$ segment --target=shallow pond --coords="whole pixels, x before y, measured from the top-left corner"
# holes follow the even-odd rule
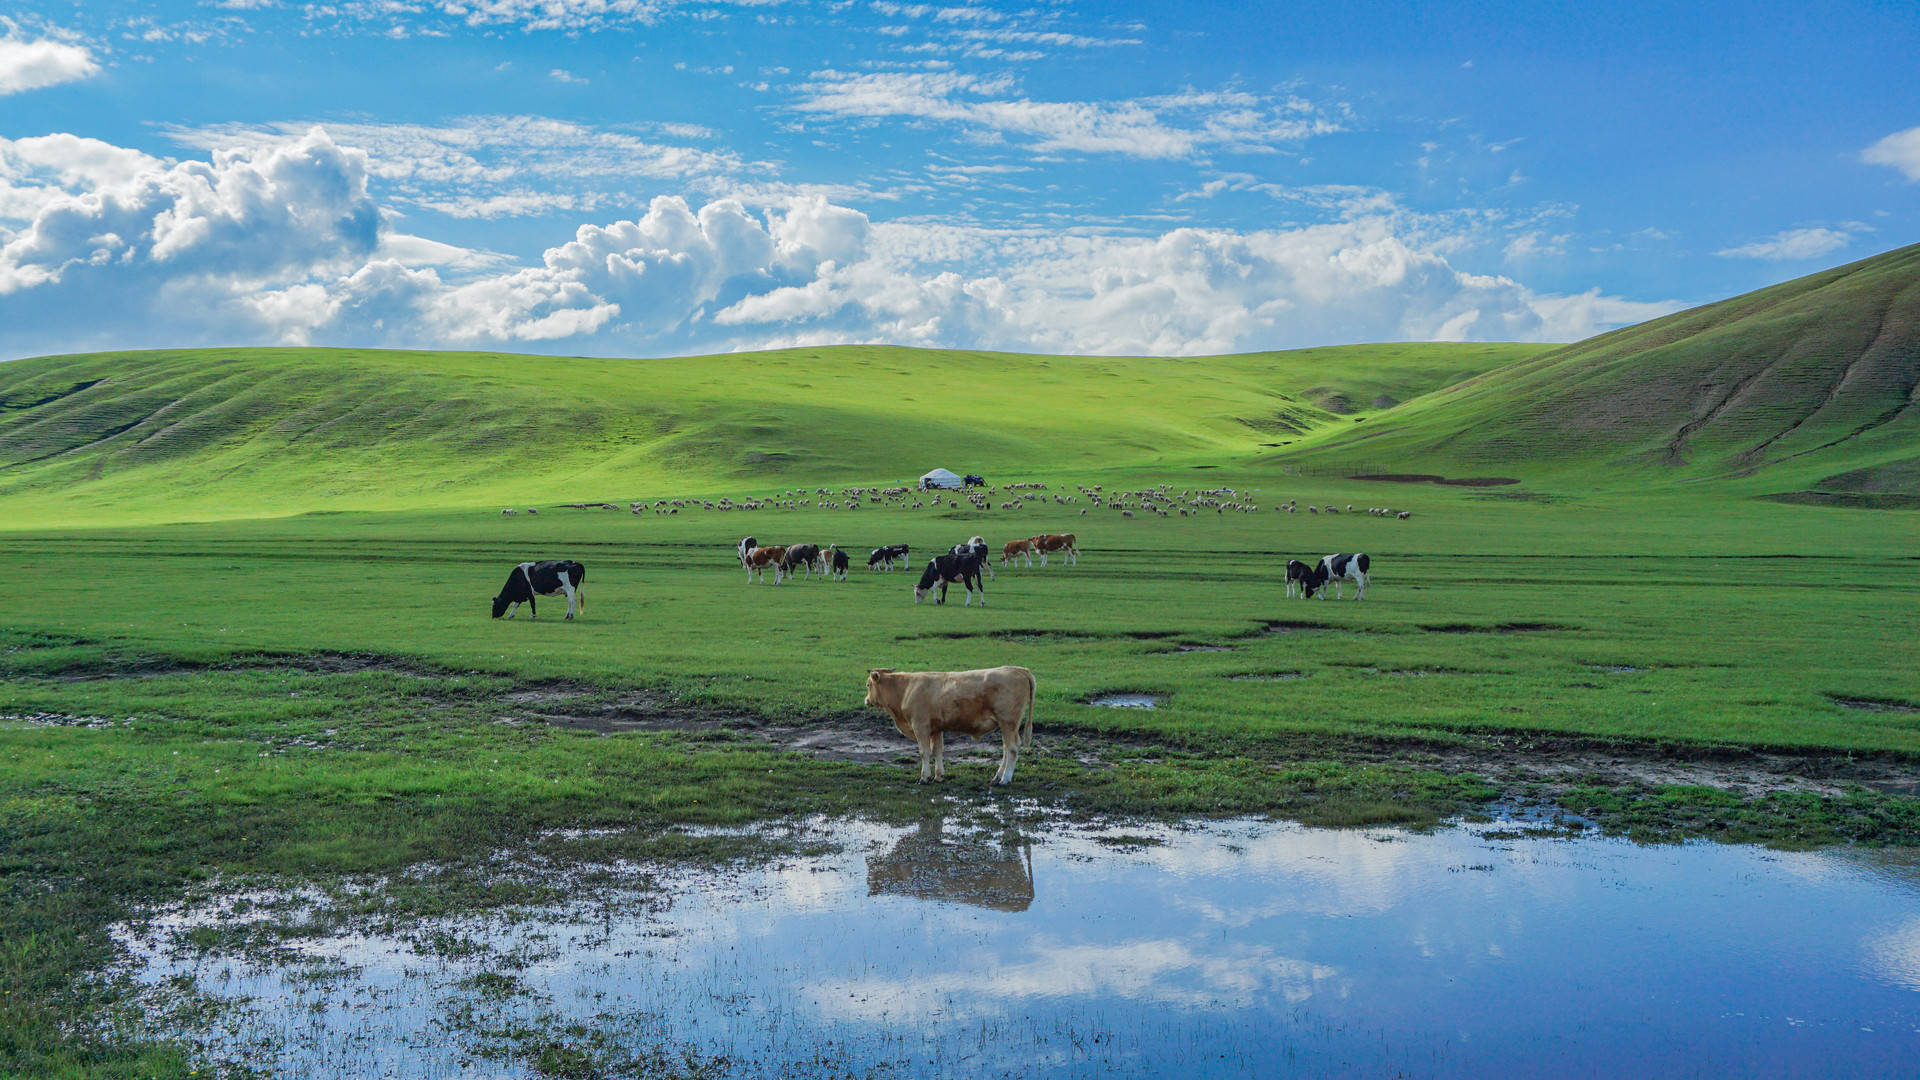
[[[392,935],[297,941],[271,963],[203,952],[208,928],[258,919],[225,900],[120,929],[138,978],[158,988],[188,985],[237,1004],[194,1032],[210,1059],[243,1059],[283,1076],[523,1076],[533,1072],[525,1049],[543,1039],[620,1051],[688,1047],[725,1075],[978,1076],[1913,1076],[1920,1068],[1920,868],[1909,854],[1788,853],[1724,846],[1641,847],[1610,839],[1522,837],[1511,823],[1431,832],[1318,830],[1267,822],[982,834],[932,820],[915,829],[829,821],[812,826],[844,846],[837,853],[727,874],[665,872],[660,888],[506,918],[432,920]]]

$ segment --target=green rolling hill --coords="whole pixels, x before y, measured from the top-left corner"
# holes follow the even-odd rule
[[[1069,357],[851,346],[656,360],[327,349],[175,350],[48,357],[0,364],[0,521],[15,527],[275,516],[309,511],[461,507],[775,490],[788,485],[906,482],[934,464],[1005,477],[1216,466],[1246,475],[1287,468],[1325,475],[1409,473],[1507,477],[1571,490],[1707,483],[1729,494],[1869,506],[1920,506],[1920,245],[1565,346],[1400,343],[1198,358]]]
[[[1863,505],[1914,505],[1920,495],[1920,409],[1914,408],[1920,377],[1920,246],[1914,246],[1562,347],[1467,379],[1349,429],[1321,432],[1304,454],[1309,460],[1384,463],[1431,472],[1457,471],[1523,477],[1576,473],[1594,483],[1726,480],[1731,490]]]
[[[1318,430],[1535,354],[1534,345],[1397,344],[1183,359],[1039,356],[855,346],[656,360],[311,349],[244,349],[114,353],[51,357],[0,364],[0,503],[15,526],[260,517],[319,510],[449,507],[770,490],[791,484],[907,482],[934,465],[1001,475],[1170,464],[1245,463]]]

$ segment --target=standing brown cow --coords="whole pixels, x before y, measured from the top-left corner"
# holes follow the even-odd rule
[[[1033,564],[1034,541],[1030,538],[1024,538],[1007,542],[1003,547],[1002,565],[1010,565],[1012,559],[1024,557],[1026,566],[1030,568]]]
[[[944,780],[944,733],[948,731],[979,737],[998,727],[1003,738],[1003,757],[992,783],[1005,784],[1011,782],[1019,748],[1032,742],[1032,711],[1036,682],[1030,670],[1016,665],[956,672],[900,672],[889,669],[870,669],[865,704],[888,710],[901,733],[915,739],[920,749],[921,781]]]
[[[1072,565],[1077,565],[1078,550],[1075,533],[1064,534],[1041,534],[1030,539],[1035,549],[1039,554],[1042,567],[1045,567],[1048,553],[1060,553]]]

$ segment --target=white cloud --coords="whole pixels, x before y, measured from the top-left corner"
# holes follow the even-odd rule
[[[959,72],[888,72],[852,73],[824,69],[799,88],[803,96],[793,107],[805,113],[867,120],[892,117],[931,120],[967,127],[1000,138],[1015,137],[1029,141],[1035,150],[1113,153],[1145,158],[1188,158],[1210,147],[1238,151],[1266,151],[1341,129],[1339,123],[1315,106],[1296,98],[1277,101],[1239,92],[1199,92],[1115,102],[1038,101],[1008,96],[1016,88],[1010,76],[986,78]]]
[[[1781,261],[1812,258],[1828,254],[1848,245],[1852,238],[1848,232],[1822,227],[1806,227],[1783,231],[1770,238],[1718,251],[1714,254],[1723,257]]]
[[[44,38],[32,40],[26,38],[16,22],[0,17],[0,73],[0,96],[4,96],[44,88],[88,78],[99,72],[100,65],[88,48],[71,42]]]
[[[1910,180],[1920,181],[1920,127],[1915,127],[1883,137],[1862,153],[1862,160],[1870,164],[1886,165],[1898,169]]]
[[[457,118],[444,125],[329,123],[325,128],[334,139],[366,150],[370,177],[394,204],[445,213],[455,217],[488,219],[568,211],[593,212],[606,201],[643,202],[634,186],[664,180],[721,187],[747,168],[734,153],[652,141],[628,133],[535,116],[478,116]],[[209,151],[236,146],[269,148],[302,138],[312,124],[287,122],[263,126],[233,125],[163,129],[177,144]]]
[[[200,161],[168,162],[67,135],[3,144],[7,181],[39,202],[29,224],[0,238],[0,315],[12,348],[75,349],[261,340],[349,345],[468,346],[538,343],[638,355],[848,341],[1069,353],[1198,354],[1371,340],[1568,340],[1674,309],[1590,293],[1570,297],[1536,294],[1511,278],[1467,273],[1448,261],[1454,238],[1435,222],[1396,211],[1355,213],[1341,223],[1251,231],[1182,228],[1143,237],[905,222],[879,223],[819,192],[789,192],[766,200],[654,198],[639,218],[580,226],[532,266],[396,231],[368,189],[377,168],[371,155],[316,128],[293,141],[263,136]]]
[[[555,68],[550,71],[549,76],[554,81],[566,84],[585,85],[590,81],[583,77],[576,76],[571,72],[565,69]]]

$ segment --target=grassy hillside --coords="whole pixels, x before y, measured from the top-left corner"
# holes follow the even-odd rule
[[[323,509],[390,509],[603,499],[856,481],[907,481],[935,465],[985,472],[1244,460],[1335,424],[1537,353],[1541,345],[1396,344],[1182,359],[1058,357],[853,346],[652,361],[466,353],[256,349],[113,353],[42,358],[0,365],[0,500],[15,526],[250,517]]]
[[[1588,481],[1727,480],[1748,493],[1805,491],[1835,499],[1898,504],[1920,496],[1920,409],[1913,408],[1920,379],[1920,246],[1914,246],[1556,349],[1453,385],[1351,430],[1326,432],[1314,441],[1310,458],[1398,468],[1532,477],[1545,473],[1586,472]]]

